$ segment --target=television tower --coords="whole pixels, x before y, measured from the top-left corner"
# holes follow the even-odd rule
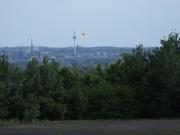
[[[78,55],[77,54],[76,41],[77,38],[75,32],[74,33],[73,37],[74,43],[74,56]]]
[[[31,37],[31,56],[33,56],[33,39]]]

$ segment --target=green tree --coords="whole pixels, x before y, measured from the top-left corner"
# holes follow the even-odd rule
[[[151,95],[153,96],[152,107],[151,106],[152,111],[151,115],[153,116],[164,117],[171,117],[179,116],[180,114],[180,110],[178,106],[180,102],[180,81],[179,83],[180,77],[180,39],[178,34],[176,33],[171,33],[168,38],[166,38],[162,40],[161,41],[162,46],[160,48],[156,48],[150,58],[151,62],[151,66],[149,73],[149,80],[151,87]]]

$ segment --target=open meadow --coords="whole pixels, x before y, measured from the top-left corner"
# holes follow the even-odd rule
[[[54,122],[50,122],[43,125],[33,125],[29,124],[0,128],[0,135],[180,135],[180,120],[116,120],[118,121],[112,120],[104,121],[100,120],[102,121],[70,121]]]

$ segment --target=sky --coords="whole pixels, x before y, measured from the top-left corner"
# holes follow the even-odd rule
[[[178,32],[180,32],[180,0],[0,0],[0,47],[7,46],[29,46],[31,37],[33,39],[34,45],[56,47],[66,47],[73,46],[72,36],[74,30],[78,38],[77,43],[78,45],[87,47],[98,46],[134,47],[135,45],[142,44],[146,47],[155,46],[159,46],[161,39],[169,34],[174,28]],[[86,32],[86,36],[82,36],[82,32]]]

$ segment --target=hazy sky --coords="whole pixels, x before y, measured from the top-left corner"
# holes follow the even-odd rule
[[[78,43],[82,46],[122,46],[120,47],[129,46],[131,47],[142,42],[146,46],[155,46],[159,45],[159,42],[162,37],[169,34],[173,28],[176,28],[177,32],[180,32],[180,0],[0,0],[0,46],[25,46],[30,44],[30,38],[33,38],[34,44],[46,46],[56,46],[61,47],[68,46],[72,46],[72,39],[73,29],[75,29],[78,37]],[[81,32],[86,32],[86,38],[81,37]]]

